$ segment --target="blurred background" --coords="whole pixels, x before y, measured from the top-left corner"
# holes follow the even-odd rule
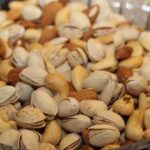
[[[145,29],[150,30],[150,0],[106,0],[109,2],[110,6],[115,12],[123,14],[126,18],[135,24]],[[9,2],[14,1],[12,0],[0,0],[0,5],[1,9],[9,9],[8,6]],[[81,2],[88,4],[86,5],[90,5],[94,1],[107,1],[105,0],[69,0],[72,2]],[[31,0],[24,0],[25,1],[33,1]],[[22,2],[23,0],[21,0]],[[43,0],[44,1],[46,0]]]

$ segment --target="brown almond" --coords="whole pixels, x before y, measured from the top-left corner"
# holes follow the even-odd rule
[[[131,57],[133,50],[133,48],[128,46],[124,46],[122,47],[117,50],[116,51],[115,56],[117,60],[123,60],[128,58]]]
[[[119,80],[119,82],[124,83],[125,83],[127,79],[133,75],[133,73],[131,69],[124,67],[119,67],[117,73]]]
[[[60,2],[64,5],[65,5],[70,1],[68,0],[59,0],[59,2]]]
[[[88,136],[89,132],[87,128],[86,128],[82,130],[82,136],[83,140],[86,145],[89,145],[89,134]]]
[[[69,96],[72,97],[76,98],[78,101],[85,100],[89,100],[93,99],[93,100],[97,99],[97,94],[95,90],[90,88],[89,89],[85,89],[78,92],[70,91]]]
[[[53,24],[55,19],[55,17],[58,11],[63,8],[63,4],[60,2],[54,2],[47,4],[43,9],[43,13],[41,18],[40,25],[41,27],[45,27],[47,25]]]
[[[1,38],[0,41],[0,57],[4,58],[6,52],[6,48],[5,44]]]
[[[71,43],[66,43],[65,42],[64,47],[70,49],[68,50],[73,51],[77,49],[77,48],[81,48],[81,47],[75,44]]]
[[[9,71],[8,76],[8,81],[11,85],[15,86],[16,83],[22,80],[19,78],[19,76],[20,72],[24,69],[22,68],[14,68],[16,69],[11,69],[13,70]]]
[[[21,10],[19,9],[12,9],[8,11],[7,15],[7,19],[15,21],[16,20],[20,18],[21,14]]]
[[[22,25],[26,28],[36,28],[37,26],[37,24],[33,23],[35,22],[25,20],[21,20],[20,23]]]
[[[88,145],[83,145],[81,149],[82,150],[95,150],[93,148]]]
[[[44,44],[49,41],[57,37],[58,33],[56,28],[55,27],[49,28],[47,27],[43,29],[41,36],[39,40],[39,43]]]
[[[89,38],[92,37],[93,31],[92,29],[87,30],[89,31],[84,32],[82,39],[82,40],[87,41],[88,41]]]
[[[93,23],[94,23],[99,13],[100,9],[99,5],[94,5],[90,7],[85,10],[84,12],[89,18],[92,24]]]

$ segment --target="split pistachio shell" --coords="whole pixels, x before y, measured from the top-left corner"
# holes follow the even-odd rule
[[[132,115],[132,114],[134,111],[134,101],[133,97],[132,97],[129,95],[125,95],[125,96],[119,99],[112,105],[113,111],[123,116],[128,116]]]
[[[64,63],[60,66],[55,69],[60,73],[70,72],[71,70],[71,68],[67,60],[65,63]]]
[[[91,68],[93,71],[98,70],[108,70],[112,71],[116,69],[118,63],[115,57],[107,57],[109,58],[105,58],[100,61],[96,63],[91,65]]]
[[[31,105],[32,105],[37,108],[41,110],[47,117],[49,119],[54,118],[56,115],[58,111],[58,109],[56,101],[46,92],[42,90],[39,89],[37,90],[33,92],[32,91],[31,100]]]
[[[149,139],[150,137],[150,129],[146,129],[144,132],[144,138]]]
[[[45,117],[41,110],[38,109],[30,106],[27,106],[23,108],[18,111],[16,115],[16,121],[19,126],[26,128],[34,129],[41,128],[45,126],[45,121],[44,123]]]
[[[74,67],[78,65],[85,65],[83,66],[87,65],[88,61],[88,59],[83,49],[79,48],[76,49],[76,50],[69,53],[68,56],[68,61],[71,66]]]
[[[96,40],[91,38],[91,39],[88,40],[87,45],[86,51],[90,60],[94,62],[96,62],[102,60],[105,56],[105,48],[101,43]]]
[[[131,57],[120,62],[119,65],[121,67],[126,67],[132,69],[137,68],[141,66],[143,62],[143,56],[133,56],[135,57]]]
[[[77,91],[83,90],[82,89],[82,83],[84,79],[88,76],[88,72],[87,71],[84,67],[80,66],[76,66],[72,71],[72,83],[73,85],[76,90]]]
[[[79,149],[79,148],[81,144],[82,140],[81,136],[75,133],[71,133],[69,134],[68,134],[62,138],[59,144],[59,148],[60,150],[71,149],[76,150],[74,149]]]
[[[57,145],[59,142],[61,138],[61,128],[57,121],[55,120],[53,120],[49,122],[46,127],[42,138],[42,142],[49,143],[55,145]]]
[[[99,125],[94,125],[88,128],[89,134],[89,143],[94,146],[99,147],[100,147],[113,143],[119,138],[120,134],[119,130],[115,127],[111,125],[103,124]]]
[[[22,17],[26,20],[30,20],[30,21],[39,19],[41,17],[42,13],[42,12],[39,7],[37,7],[33,5],[28,5],[24,7],[23,6],[22,13]]]
[[[90,118],[84,115],[78,114],[80,115],[76,115],[71,117],[65,118],[61,120],[61,126],[67,131],[77,133],[81,133],[83,129],[89,127],[91,125],[91,121]]]
[[[57,150],[55,146],[49,143],[40,143],[40,149],[38,150]]]
[[[112,81],[108,83],[105,87],[101,93],[100,97],[100,101],[101,99],[106,105],[110,105],[114,103],[118,98],[122,97],[125,93],[125,88],[123,84],[116,83],[115,81]]]
[[[108,83],[112,79],[110,74],[108,73],[110,72],[105,71],[101,71],[97,70],[97,71],[92,72],[89,76],[84,79],[83,83],[82,87],[83,85],[83,88],[92,88],[99,92],[103,90],[104,88]]]
[[[13,53],[11,61],[16,67],[26,67],[27,63],[28,52],[23,48],[21,47],[16,47]]]
[[[17,84],[15,86],[16,89],[20,95],[20,101],[23,102],[24,102],[30,99],[31,95],[31,94],[34,90],[31,86],[25,83],[21,82],[17,82]]]
[[[44,81],[47,74],[47,72],[43,69],[42,69],[39,67],[28,67],[24,69],[23,70],[19,75],[19,76],[21,79],[23,81],[31,85],[35,86],[39,87],[37,86],[42,86],[44,85]]]
[[[29,130],[23,129],[21,130],[20,131],[20,139],[18,139],[19,141],[18,146],[22,148],[26,149],[35,150],[33,149],[39,150],[39,142],[40,140],[39,133],[36,133],[36,131]]]
[[[129,118],[126,124],[125,130],[125,134],[127,138],[132,140],[137,141],[142,140],[144,136],[144,132],[142,127],[143,123],[144,116],[143,111],[139,109],[140,110],[135,110],[131,116]]]
[[[10,86],[4,86],[0,88],[0,106],[2,106],[16,102],[19,98],[20,96],[16,89],[14,88],[16,87]]]
[[[59,27],[59,35],[63,37],[65,37],[69,39],[77,38],[80,39],[83,35],[83,31],[77,26],[69,24],[64,24],[66,25],[61,25],[63,26]]]
[[[105,110],[105,111],[98,112],[100,113],[96,115],[93,117],[93,123],[96,124],[106,124],[114,126],[120,130],[123,130],[125,126],[125,123],[122,117],[116,113],[114,112]]]
[[[79,111],[79,101],[74,98],[73,98],[69,97],[71,98],[65,99],[64,100],[59,102],[58,105],[58,116],[61,117],[70,117],[77,114]]]
[[[89,19],[84,13],[80,12],[71,12],[69,19],[69,22],[74,25],[82,29],[83,30],[84,30],[90,27],[90,20]]]
[[[30,52],[27,58],[27,65],[28,67],[32,66],[39,67],[43,69],[45,69],[45,66],[42,56],[40,55],[41,54],[35,51],[31,51],[33,52]]]
[[[107,107],[105,103],[101,101],[95,100],[82,100],[80,103],[80,111],[87,116],[92,117],[99,114],[101,111],[107,110]]]
[[[145,110],[144,115],[144,125],[146,129],[149,129],[150,127],[150,120],[149,122],[150,116],[150,109],[146,109],[148,110]]]
[[[15,147],[17,146],[17,141],[19,134],[20,133],[16,130],[14,129],[10,129],[6,131],[0,135],[0,142],[1,144],[5,144],[10,146]]]
[[[45,81],[45,86],[50,90],[56,94],[56,96],[57,96],[61,99],[63,99],[67,97],[68,97],[69,93],[69,87],[68,83],[62,75],[58,73],[50,73],[46,76]]]
[[[150,32],[149,31],[145,31],[143,32],[142,32],[139,38],[139,40],[143,47],[148,51],[150,51],[150,40],[149,42]]]
[[[147,87],[148,87],[148,83],[146,79],[142,76],[137,74],[136,74],[132,76],[126,81],[126,88],[127,92],[133,95],[134,95],[138,96],[140,93],[145,92]]]
[[[149,93],[142,93],[139,95],[138,106],[139,108],[145,111],[145,110],[150,108],[150,97]]]

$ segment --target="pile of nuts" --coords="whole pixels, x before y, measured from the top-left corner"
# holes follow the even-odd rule
[[[23,0],[21,1],[12,1],[9,6],[9,11],[0,10],[0,112],[0,143],[8,145],[12,147],[22,148],[28,150],[92,150],[96,149],[107,150],[111,150],[146,138],[150,138],[150,39],[150,32],[133,25],[124,17],[111,11],[108,4],[105,0],[92,0],[90,7],[80,2],[75,3],[71,3],[66,0]]]

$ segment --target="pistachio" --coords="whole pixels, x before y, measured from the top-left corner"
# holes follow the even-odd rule
[[[77,133],[81,133],[83,129],[89,127],[91,125],[91,121],[90,118],[84,115],[78,114],[80,115],[76,115],[71,117],[65,118],[61,120],[61,126],[67,131]],[[76,125],[76,126],[73,125],[77,124]]]
[[[132,114],[134,111],[134,101],[133,97],[132,97],[129,95],[125,95],[125,96],[119,99],[112,105],[113,111],[123,116],[128,116],[132,115]]]
[[[150,108],[150,97],[149,93],[142,93],[139,95],[138,106],[139,108],[145,111],[145,110]]]
[[[39,19],[41,17],[42,13],[42,12],[39,7],[34,6],[32,5],[28,5],[24,7],[23,8],[22,13],[22,17],[26,20],[30,20],[30,21]]]
[[[6,47],[4,42],[0,37],[0,57],[4,58],[4,57],[6,53]]]
[[[0,135],[0,143],[2,144],[4,144],[14,147],[18,146],[16,145],[19,134],[20,133],[16,130],[14,129],[10,129],[6,131]]]
[[[55,146],[49,143],[40,143],[40,150],[57,150]]]
[[[103,45],[96,40],[94,39],[89,39],[87,43],[87,49],[86,47],[88,56],[89,57],[91,61],[96,62],[102,60],[105,56],[105,49]]]
[[[89,134],[89,140],[90,144],[97,147],[101,147],[112,143],[116,141],[119,138],[120,134],[119,130],[115,127],[111,125],[103,124],[101,125],[94,125],[88,128]]]
[[[81,48],[77,48],[76,50],[69,53],[68,56],[68,63],[73,67],[77,66],[78,65],[86,65],[88,61],[88,59],[85,53]]]
[[[18,140],[18,146],[25,149],[30,149],[32,150],[37,149],[37,150],[39,149],[39,145],[40,137],[39,133],[38,133],[35,131],[23,129],[21,130],[20,131],[20,136]]]
[[[59,27],[59,35],[63,37],[65,37],[69,39],[78,38],[80,39],[83,35],[83,31],[77,26],[70,24],[66,24]]]
[[[137,74],[136,74],[132,76],[126,81],[126,88],[127,92],[131,94],[136,96],[140,94],[141,92],[145,92],[147,87],[148,87],[148,83],[146,79],[142,76]]]
[[[56,101],[46,92],[42,90],[39,89],[37,90],[33,92],[32,91],[31,100],[31,105],[32,105],[37,108],[39,109],[46,115],[47,119],[51,119],[55,117],[58,111],[58,109]],[[40,100],[43,99],[43,101]]]
[[[56,120],[53,120],[49,122],[46,127],[42,138],[42,142],[49,143],[55,145],[57,145],[59,142],[61,138],[61,128],[57,122]]]
[[[72,133],[68,134],[62,138],[59,144],[59,148],[60,150],[71,149],[76,150],[74,149],[79,149],[80,146],[82,141],[81,136],[75,133]]]
[[[76,91],[80,91],[82,88],[82,83],[84,79],[88,76],[88,74],[85,68],[81,66],[76,66],[72,71],[72,83],[73,85],[76,90]]]
[[[83,86],[82,84],[83,88],[92,88],[99,92],[103,90],[104,88],[112,78],[111,79],[111,75],[106,71],[101,71],[97,70],[97,71],[92,72],[88,77],[84,79],[83,84]]]
[[[125,93],[125,88],[123,84],[117,83],[114,81],[110,81],[104,88],[101,93],[100,97],[100,101],[101,100],[107,105],[112,105],[117,99],[122,97]]]
[[[20,96],[16,89],[12,86],[4,86],[0,88],[0,106],[2,106],[16,102],[19,98]]]
[[[58,116],[61,117],[70,117],[77,114],[79,111],[79,102],[74,98],[67,98],[69,99],[64,99],[64,100],[59,102],[58,105],[58,109],[59,107],[58,112]]]
[[[103,102],[96,100],[82,100],[80,103],[80,111],[87,116],[92,117],[99,114],[101,111],[107,110],[107,107],[104,102]]]
[[[28,67],[24,69],[23,70],[20,74],[19,76],[21,79],[23,81],[30,84],[30,85],[37,86],[43,86],[44,84],[44,80],[47,74],[47,72],[43,69],[42,69],[39,67],[31,66],[33,67]]]
[[[150,137],[150,129],[146,129],[144,132],[144,138],[149,139]]]
[[[107,70],[112,71],[116,70],[117,65],[118,63],[115,57],[111,56],[110,57],[102,59],[102,60],[96,63],[91,65],[91,70],[95,71],[96,70]]]
[[[44,123],[45,117],[41,110],[40,110],[36,108],[34,108],[30,106],[27,106],[23,108],[18,111],[16,115],[16,120],[17,124],[21,127],[32,129],[36,129],[41,128],[45,126],[45,121]]]
[[[125,134],[127,138],[135,141],[139,141],[139,140],[143,139],[144,135],[144,132],[142,127],[144,116],[143,111],[139,109],[140,110],[135,110],[129,118],[126,124],[125,130]]]
[[[120,146],[116,144],[110,144],[105,146],[100,150],[111,150],[119,148]]]
[[[150,51],[150,47],[149,40],[150,32],[149,31],[145,31],[143,32],[142,32],[139,38],[139,40],[143,47],[148,51]]]
[[[50,90],[56,94],[57,97],[58,95],[59,99],[63,99],[67,97],[68,97],[69,93],[69,87],[68,83],[61,74],[57,73],[50,73],[46,76],[45,81],[45,86]]]
[[[114,126],[120,130],[123,130],[125,127],[125,123],[122,117],[116,113],[111,111],[104,110],[98,113],[98,114],[94,116],[92,121],[93,121],[94,124],[106,124]]]
[[[150,128],[150,124],[149,120],[150,116],[150,109],[146,109],[148,110],[145,110],[144,115],[144,125],[146,129],[149,129]]]
[[[16,67],[25,67],[27,65],[27,61],[28,53],[23,47],[16,47],[13,53],[11,61]]]

